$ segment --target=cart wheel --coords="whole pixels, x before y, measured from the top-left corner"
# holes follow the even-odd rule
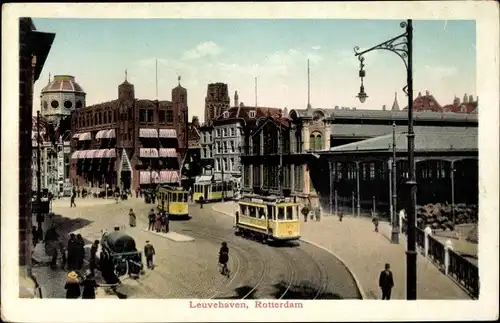
[[[129,266],[128,261],[121,259],[119,260],[118,260],[114,267],[114,272],[117,277],[126,276],[128,273],[129,275]]]

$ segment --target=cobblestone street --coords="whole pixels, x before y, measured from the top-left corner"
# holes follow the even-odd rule
[[[228,299],[279,298],[328,299],[361,298],[354,281],[342,263],[322,249],[306,244],[284,248],[276,248],[234,236],[232,228],[233,222],[230,217],[223,217],[209,207],[201,209],[195,204],[190,207],[191,221],[170,221],[171,236],[147,231],[147,214],[154,205],[145,203],[142,199],[133,198],[116,204],[114,200],[76,199],[77,208],[69,208],[69,201],[62,200],[54,201],[53,212],[66,220],[61,222],[74,227],[73,233],[80,233],[88,243],[101,238],[101,229],[112,230],[116,225],[136,240],[137,248],[142,251],[145,241],[149,240],[156,249],[155,270],[148,270],[137,280],[125,278],[117,289],[120,298],[209,298]],[[35,273],[40,283],[45,288],[45,297],[64,297],[64,283],[66,272],[61,270],[55,271],[45,268],[37,268]],[[229,266],[232,272],[229,278],[220,275],[217,264],[219,247],[222,241],[227,241],[231,251]],[[137,228],[128,228],[128,211],[132,207],[138,218]],[[174,235],[186,238],[177,241],[171,240]],[[112,297],[100,291],[99,297]],[[62,234],[67,235],[70,231],[61,229]],[[74,225],[73,221],[79,221],[80,225]]]

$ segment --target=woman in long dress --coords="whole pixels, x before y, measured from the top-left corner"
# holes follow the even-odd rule
[[[161,214],[159,213],[156,214],[155,223],[155,228],[156,232],[160,232],[161,228]]]
[[[135,227],[136,225],[136,216],[132,208],[131,208],[129,212],[129,223],[130,227]]]

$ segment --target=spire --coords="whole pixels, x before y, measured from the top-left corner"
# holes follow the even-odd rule
[[[397,92],[395,92],[395,96],[394,101],[392,107],[392,109],[390,110],[394,111],[398,111],[400,110],[399,105],[397,99]]]
[[[48,84],[50,84],[51,80],[51,73],[49,72],[48,80]]]
[[[234,98],[234,105],[236,108],[239,104],[239,101],[238,103],[239,99],[238,93],[239,92],[235,91]]]
[[[311,108],[310,99],[310,73],[309,58],[307,61],[307,74],[308,90],[308,99],[307,108],[309,109]]]
[[[127,81],[127,68],[125,71],[125,81]]]
[[[181,77],[179,74],[178,79],[178,85],[180,86]]]

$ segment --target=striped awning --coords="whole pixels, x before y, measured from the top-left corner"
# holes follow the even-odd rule
[[[90,159],[94,158],[94,156],[97,150],[84,150],[82,155],[81,158]]]
[[[106,133],[104,138],[110,139],[111,138],[116,138],[116,134],[115,129],[111,129],[106,132],[108,133]]]
[[[160,183],[164,184],[165,183],[176,183],[180,180],[179,179],[178,171],[172,170],[163,170],[165,171],[160,171]]]
[[[98,151],[97,149],[94,155],[94,158],[106,158],[105,154],[107,151],[107,149],[99,149]]]
[[[174,129],[160,129],[159,136],[159,137],[164,138],[177,138],[176,130]]]
[[[71,156],[71,159],[77,159],[82,158],[83,152],[85,151],[74,151]]]
[[[105,153],[105,157],[108,158],[116,158],[116,153],[115,149],[107,149]]]
[[[79,140],[85,141],[87,140],[91,140],[91,136],[90,132],[85,132],[87,133],[83,133],[79,134]]]
[[[139,157],[148,158],[158,158],[158,153],[157,149],[153,148],[140,148]]]
[[[139,131],[139,137],[146,138],[156,138],[158,137],[158,133],[156,129],[148,128],[140,128]]]
[[[139,183],[142,184],[150,184],[151,182],[156,184],[160,183],[160,176],[157,171],[140,171],[139,178]]]
[[[108,130],[101,130],[99,131],[98,131],[95,137],[97,139],[101,139],[105,138],[106,133],[107,135]]]
[[[80,134],[76,133],[71,137],[74,139],[79,139]]]
[[[171,158],[177,158],[177,153],[175,148],[160,148],[159,155],[160,157]]]

